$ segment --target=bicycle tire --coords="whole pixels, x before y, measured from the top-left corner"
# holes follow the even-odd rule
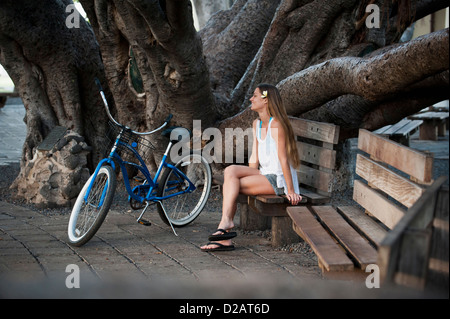
[[[172,224],[175,227],[182,227],[188,225],[196,219],[202,211],[209,197],[211,189],[212,177],[211,169],[209,164],[204,157],[199,154],[190,152],[192,153],[183,157],[177,163],[173,165],[181,171],[192,181],[196,188],[193,192],[175,196],[164,200],[163,205],[170,219],[170,224],[160,204],[158,206],[158,212],[162,220],[168,225]],[[172,169],[166,168],[161,177],[157,194],[159,198],[171,194],[168,190],[168,182],[174,182],[178,180]],[[186,188],[188,185],[187,180],[182,183],[178,183],[176,187],[173,191],[177,192]]]
[[[116,187],[116,176],[111,166],[102,166],[97,175],[90,192],[87,203],[84,200],[85,195],[93,176],[93,174],[85,184],[78,196],[71,213],[68,226],[68,235],[69,243],[74,246],[81,246],[88,242],[93,237],[100,227],[104,220],[111,206]],[[98,203],[102,195],[105,186],[107,187],[104,196],[103,204],[98,209]]]

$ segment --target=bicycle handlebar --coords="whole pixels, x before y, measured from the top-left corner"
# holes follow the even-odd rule
[[[166,126],[169,123],[173,116],[172,114],[169,114],[162,125],[158,128],[154,130],[146,132],[138,132],[131,129],[117,122],[113,117],[110,112],[108,103],[107,102],[105,94],[104,94],[102,86],[98,78],[95,78],[95,82],[99,89],[100,93],[101,96],[105,106],[106,112],[110,120],[117,125],[121,127],[125,127],[131,130],[132,133],[139,135],[149,135],[154,133],[160,130]]]

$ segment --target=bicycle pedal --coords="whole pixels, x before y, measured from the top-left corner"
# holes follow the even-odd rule
[[[134,175],[133,180],[137,182],[142,183],[145,181],[145,178],[144,178],[140,176],[135,176]]]
[[[138,223],[143,225],[146,226],[150,226],[151,224],[151,222],[144,219],[140,219],[139,221],[138,219]]]

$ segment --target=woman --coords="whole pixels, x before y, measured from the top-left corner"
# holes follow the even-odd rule
[[[251,101],[251,110],[256,111],[260,117],[253,122],[253,147],[248,166],[232,165],[226,168],[224,173],[222,217],[216,232],[209,236],[210,243],[201,247],[202,251],[213,251],[234,250],[230,240],[236,236],[236,232],[229,231],[235,226],[233,221],[236,210],[236,200],[240,192],[246,195],[271,194],[280,195],[285,194],[292,205],[296,205],[302,198],[299,194],[299,190],[297,176],[294,168],[299,166],[299,158],[294,135],[278,90],[275,86],[260,83],[254,91]]]

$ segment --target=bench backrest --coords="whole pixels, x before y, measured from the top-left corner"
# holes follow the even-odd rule
[[[317,198],[317,203],[321,201],[326,201],[331,195],[334,177],[333,173],[336,167],[336,151],[334,148],[339,140],[339,126],[332,124],[290,117],[291,124],[294,132],[297,138],[297,145],[300,157],[301,164],[297,171],[300,187],[311,190],[323,197],[321,199]]]
[[[358,139],[358,149],[369,155],[357,154],[356,167],[356,174],[366,181],[354,180],[354,186],[353,199],[369,213],[385,224],[389,228],[393,228],[403,216],[408,208],[412,206],[424,192],[424,185],[429,185],[432,181],[433,154],[417,151],[365,130],[361,128]]]
[[[378,249],[378,259],[377,263],[380,267],[381,280],[385,283],[392,283],[422,289],[427,287],[446,290],[448,295],[449,272],[448,268],[449,256],[449,238],[448,234],[449,224],[449,190],[446,184],[447,176],[442,176],[434,182],[408,211],[408,212],[386,236]]]

